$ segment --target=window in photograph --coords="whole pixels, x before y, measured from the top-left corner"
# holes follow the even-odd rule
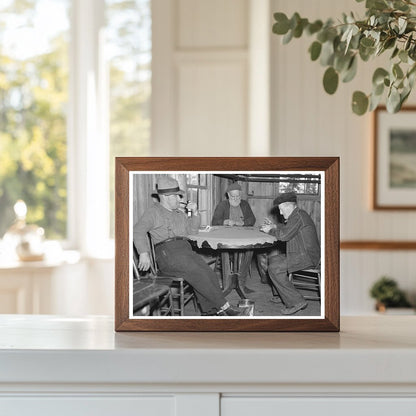
[[[300,177],[297,175],[292,175],[285,177],[280,177],[278,184],[278,192],[281,193],[290,192],[294,192],[298,194],[311,195],[319,195],[320,189],[319,190],[320,181],[320,177],[312,176],[308,176]]]
[[[196,203],[201,217],[201,226],[205,226],[210,224],[211,212],[210,201],[210,193],[208,189],[208,182],[211,182],[211,175],[207,178],[208,175],[204,174],[186,174],[187,188],[187,196],[188,200]]]

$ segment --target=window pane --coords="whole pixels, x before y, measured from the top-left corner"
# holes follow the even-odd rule
[[[187,174],[187,183],[190,185],[199,185],[199,174]]]
[[[14,220],[13,206],[18,199],[23,199],[28,207],[27,222],[44,227],[48,238],[66,238],[67,210],[66,173],[67,168],[66,143],[66,110],[68,93],[69,0],[2,0],[0,9],[0,238]]]
[[[110,235],[114,236],[114,156],[144,156],[149,154],[150,134],[151,63],[151,7],[150,0],[106,0],[107,38],[107,52],[110,82],[110,208]]]
[[[197,189],[193,188],[188,188],[187,193],[188,200],[197,204],[198,204],[198,193]]]

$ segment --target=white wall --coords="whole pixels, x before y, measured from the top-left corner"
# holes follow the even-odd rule
[[[225,155],[243,156],[247,153],[249,116],[248,109],[249,77],[248,73],[249,43],[248,21],[249,13],[249,0],[244,0],[153,0],[153,50],[152,75],[153,79],[152,132],[152,155],[206,156]]]

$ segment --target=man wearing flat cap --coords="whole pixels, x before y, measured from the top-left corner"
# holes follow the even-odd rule
[[[273,201],[273,209],[278,209],[286,222],[283,224],[274,224],[268,221],[260,227],[261,231],[275,236],[277,240],[287,242],[286,255],[280,254],[270,257],[268,271],[272,282],[278,292],[281,299],[285,306],[281,311],[283,315],[291,315],[307,307],[307,303],[300,293],[289,280],[288,273],[317,266],[320,261],[320,247],[315,225],[308,213],[297,207],[297,195],[293,192],[280,194]]]
[[[173,276],[182,277],[192,286],[204,315],[221,315],[230,316],[241,315],[242,312],[230,306],[220,288],[217,276],[200,255],[194,252],[186,236],[190,234],[196,234],[200,225],[200,218],[196,204],[191,202],[184,205],[193,214],[189,217],[180,208],[180,201],[185,192],[179,188],[178,182],[174,178],[167,176],[161,176],[158,181],[156,192],[161,203],[156,203],[145,212],[134,227],[134,243],[139,254],[139,261],[138,270],[147,271],[151,264],[147,234],[150,233],[155,249],[155,253],[159,268],[162,272]]]
[[[241,199],[241,187],[237,182],[233,182],[228,187],[226,191],[227,199],[219,203],[215,209],[211,224],[215,226],[221,225],[230,226],[251,226],[255,224],[256,219],[247,201]]]

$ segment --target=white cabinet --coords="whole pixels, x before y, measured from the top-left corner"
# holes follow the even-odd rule
[[[0,414],[42,416],[68,415],[109,416],[124,414],[142,415],[209,416],[270,416],[289,414],[293,416],[340,416],[363,415],[370,416],[416,416],[416,316],[341,317],[341,333],[115,333],[113,320],[103,316],[70,318],[42,315],[0,315]]]

